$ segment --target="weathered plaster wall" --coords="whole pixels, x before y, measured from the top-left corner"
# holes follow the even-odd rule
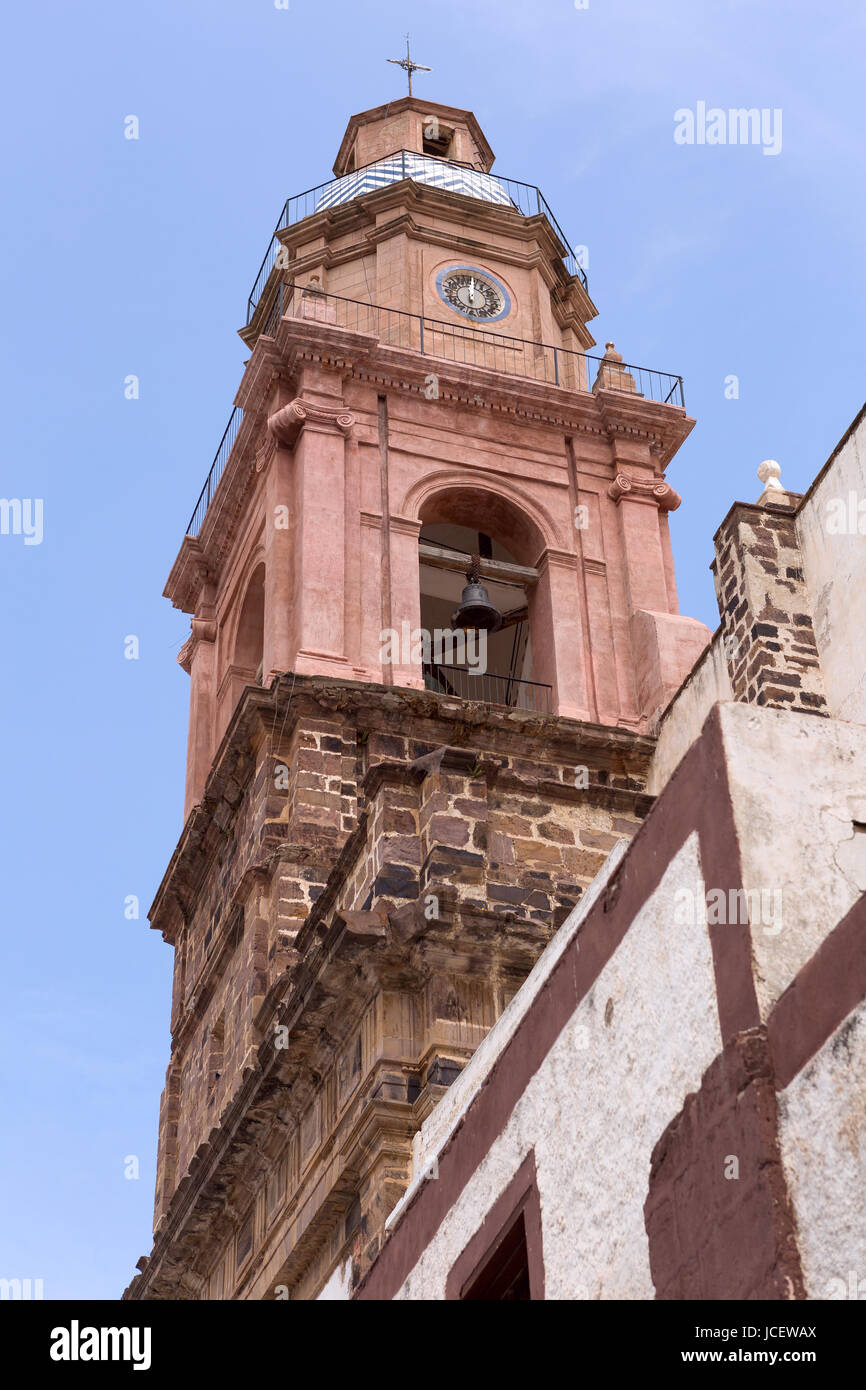
[[[699,735],[712,705],[720,701],[730,702],[733,697],[723,643],[723,634],[720,630],[714,636],[674,699],[663,715],[648,780],[648,790],[653,795],[658,795],[666,784],[677,765]]]
[[[760,925],[753,921],[751,935],[755,986],[762,1019],[831,930],[866,890],[866,832],[857,828],[866,812],[866,727],[800,713],[734,703],[720,706],[728,778],[740,848],[743,887],[747,892],[780,895],[764,900]]]
[[[866,1003],[854,1010],[814,1058],[787,1087],[780,1099],[780,1132],[783,1160],[798,1224],[799,1248],[808,1298],[866,1298],[866,1226],[863,1219],[863,1194],[866,1189],[866,1142],[862,1080],[866,1070]]]
[[[634,842],[613,854],[453,1088],[415,1138],[412,1185],[389,1221],[390,1239],[357,1297],[454,1298],[448,1278],[530,1152],[537,1172],[546,1298],[790,1298],[843,1296],[866,1256],[866,1233],[860,1213],[866,1151],[860,1078],[866,1049],[864,941],[866,937],[866,803],[863,798],[866,728],[802,711],[721,701]],[[741,1165],[734,1184],[726,1167],[733,1155]],[[627,884],[647,884],[633,899]],[[735,1252],[748,1239],[748,1260]],[[527,1059],[520,1082],[511,1075]]]
[[[720,1048],[712,959],[706,926],[674,927],[672,907],[678,886],[701,894],[704,888],[694,834],[669,866],[657,890],[637,916],[618,951],[611,958],[526,1089],[505,1128],[479,1166],[399,1292],[399,1298],[442,1299],[449,1270],[528,1151],[534,1147],[542,1215],[547,1299],[654,1297],[643,1212],[650,1156],[655,1139],[678,1110]],[[566,929],[571,935],[589,905],[577,910]],[[513,1020],[504,1020],[500,1046],[513,1029]],[[483,1073],[490,1059],[482,1054],[478,1069]],[[540,963],[548,973],[556,954]],[[467,1088],[480,1079],[474,1074],[463,1083]],[[439,1117],[433,1116],[431,1133],[439,1129]]]
[[[413,1172],[417,1175],[423,1173],[435,1154],[445,1143],[504,1048],[538,996],[554,966],[578,931],[581,923],[598,898],[625,853],[627,842],[623,839],[612,849],[581,900],[580,906],[571,913],[546,948],[535,967],[473,1055],[471,1064],[457,1077],[413,1140]],[[390,1216],[388,1225],[393,1223],[409,1196],[408,1192]]]
[[[866,418],[863,413],[803,502],[796,517],[796,530],[802,553],[805,577],[812,596],[815,632],[830,710],[841,719],[866,722],[866,650],[864,645],[862,603],[852,601],[866,590]]]

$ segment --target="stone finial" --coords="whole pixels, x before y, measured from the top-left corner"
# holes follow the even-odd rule
[[[605,343],[605,354],[599,365],[598,373],[592,388],[594,392],[602,388],[637,393],[636,387],[633,377],[622,365],[622,355],[615,350],[615,345],[611,340]]]
[[[772,491],[785,492],[779,480],[781,470],[778,461],[769,459],[762,461],[757,470],[758,479],[764,484],[763,493]]]

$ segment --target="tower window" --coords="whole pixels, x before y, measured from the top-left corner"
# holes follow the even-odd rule
[[[445,159],[449,157],[453,140],[454,130],[442,126],[435,122],[425,127],[422,149],[424,154]]]

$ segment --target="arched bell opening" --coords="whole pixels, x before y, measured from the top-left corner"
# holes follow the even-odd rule
[[[550,687],[535,678],[530,611],[532,593],[538,575],[531,565],[522,564],[514,550],[515,535],[498,536],[486,516],[481,530],[473,518],[480,510],[464,499],[459,506],[452,497],[450,506],[441,502],[430,518],[422,521],[419,539],[420,626],[424,636],[423,671],[426,688],[465,699],[544,712],[550,708]],[[444,510],[457,519],[441,519]]]

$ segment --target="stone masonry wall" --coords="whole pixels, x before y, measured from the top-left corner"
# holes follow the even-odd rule
[[[466,706],[426,692],[395,691],[310,679],[247,693],[150,915],[177,947],[172,1056],[161,1115],[156,1244],[161,1256],[136,1287],[136,1297],[266,1297],[285,1285],[294,1297],[312,1297],[348,1250],[360,1272],[376,1257],[386,1217],[408,1182],[412,1136],[524,980],[538,955],[619,839],[632,836],[651,803],[642,790],[652,744],[636,735],[554,718]],[[285,1018],[289,1044],[275,1055],[273,1037]],[[251,1085],[268,1097],[250,1109]],[[219,1179],[203,1176],[219,1154]]]
[[[803,576],[802,559],[794,527],[795,507],[786,505],[752,505],[736,503],[714,537],[716,553],[713,570],[724,635],[724,646],[735,700],[826,715],[826,699],[814,631],[811,601]]]

